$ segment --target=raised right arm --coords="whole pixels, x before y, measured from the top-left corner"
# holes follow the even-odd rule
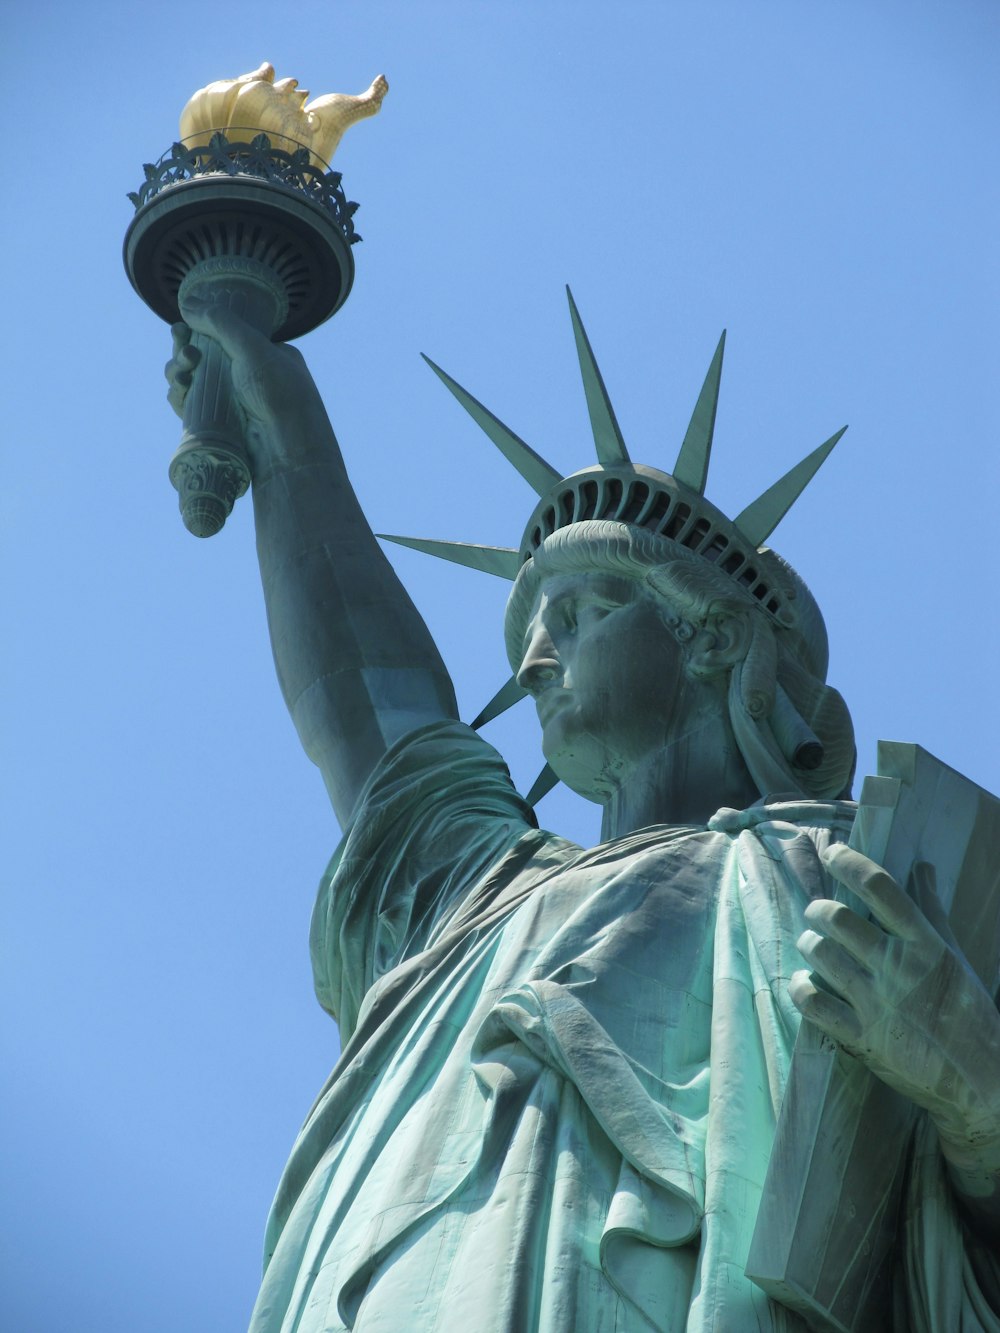
[[[190,303],[182,312],[193,327],[217,339],[232,359],[234,388],[247,414],[257,546],[272,647],[282,692],[307,755],[320,767],[338,820],[344,825],[376,762],[395,740],[428,721],[458,717],[452,684],[430,634],[376,541],[353,492],[333,430],[306,364],[296,349],[272,343],[229,312],[213,305]],[[197,359],[180,325],[174,359],[168,370],[175,406]]]

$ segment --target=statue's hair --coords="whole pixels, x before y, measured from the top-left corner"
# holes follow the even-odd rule
[[[618,574],[641,583],[654,594],[666,627],[683,643],[715,615],[725,612],[746,618],[750,634],[747,651],[730,675],[728,708],[736,741],[760,793],[795,792],[817,799],[849,795],[855,760],[853,725],[840,693],[825,684],[828,656],[826,631],[819,608],[800,576],[774,552],[762,550],[760,559],[771,566],[772,577],[794,601],[797,624],[793,629],[777,625],[747,591],[701,556],[670,539],[633,526],[610,520],[577,522],[550,535],[519,572],[507,606],[505,632],[508,656],[515,671],[520,666],[526,629],[542,580],[550,575],[600,570]]]

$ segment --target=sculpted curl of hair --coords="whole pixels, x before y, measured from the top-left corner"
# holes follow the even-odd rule
[[[615,521],[591,519],[554,532],[518,573],[506,610],[505,627],[507,654],[515,672],[520,664],[527,627],[542,580],[553,574],[600,571],[622,575],[643,584],[657,599],[666,628],[681,642],[688,640],[713,616],[723,612],[745,617],[750,631],[747,652],[730,674],[728,712],[738,747],[761,794],[793,793],[821,800],[849,795],[856,754],[851,717],[839,693],[824,682],[829,658],[826,631],[818,606],[800,576],[774,552],[762,551],[761,560],[770,567],[772,578],[794,602],[796,626],[780,627],[741,586],[704,558],[668,538]]]

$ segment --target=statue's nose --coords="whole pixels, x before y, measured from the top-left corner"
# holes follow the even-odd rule
[[[531,636],[517,674],[518,684],[530,694],[536,694],[547,684],[562,677],[562,666],[555,648],[547,631],[542,626],[538,626]]]

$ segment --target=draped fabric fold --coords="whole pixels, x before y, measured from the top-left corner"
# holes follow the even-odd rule
[[[490,1333],[782,1333],[800,1326],[746,1279],[744,1267],[798,1020],[786,993],[806,901],[830,888],[817,853],[849,833],[853,806],[777,799],[743,812],[721,811],[707,827],[653,827],[587,851],[538,829],[495,752],[467,728],[449,722],[420,730],[393,748],[375,775],[318,895],[311,937],[317,996],[342,1025],[343,1055],[302,1128],[279,1186],[268,1227],[265,1270],[251,1333],[398,1333],[398,1329],[488,1329]]]

